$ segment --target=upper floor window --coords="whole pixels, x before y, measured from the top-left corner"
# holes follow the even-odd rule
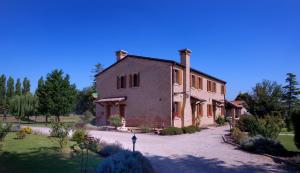
[[[178,70],[179,69],[174,69],[173,78],[174,83],[181,85],[182,83],[182,71]]]
[[[221,94],[225,95],[225,85],[222,85],[221,88]]]
[[[193,75],[191,75],[191,87],[196,88],[196,77]]]
[[[139,87],[140,85],[140,73],[137,73],[132,75],[131,73],[129,81],[130,87],[130,88],[133,87]]]
[[[216,85],[217,87],[216,83],[208,80],[207,83],[207,91],[214,92],[216,92],[217,88]]]
[[[127,79],[126,75],[122,75],[124,76],[118,76],[117,79],[117,89],[124,88],[126,88],[126,77]]]
[[[203,88],[203,80],[200,76],[198,79],[199,87],[197,88],[202,90]]]

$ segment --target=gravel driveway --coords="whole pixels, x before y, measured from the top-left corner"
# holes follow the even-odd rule
[[[228,127],[220,127],[216,128],[210,128],[195,134],[175,136],[161,136],[145,134],[137,134],[138,141],[137,142],[136,149],[146,155],[152,163],[157,173],[228,173],[239,172],[243,173],[262,172],[296,172],[295,170],[289,169],[283,164],[276,163],[270,158],[259,155],[251,154],[241,151],[230,145],[224,143],[221,137],[228,129]],[[109,132],[97,131],[90,131],[89,133],[91,136],[99,138],[107,142],[112,143],[117,141],[122,144],[124,148],[132,149],[132,145],[131,140],[132,134],[128,133]],[[40,128],[32,128],[36,131],[39,131],[44,133],[48,133],[50,129]]]

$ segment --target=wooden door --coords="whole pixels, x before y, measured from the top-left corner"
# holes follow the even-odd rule
[[[121,118],[125,118],[125,105],[119,105],[119,109],[120,115]]]

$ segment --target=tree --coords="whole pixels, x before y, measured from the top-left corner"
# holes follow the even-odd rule
[[[57,117],[57,121],[60,121],[60,117],[61,115],[65,115],[71,112],[74,107],[75,100],[76,96],[76,89],[75,85],[70,84],[70,79],[69,75],[64,75],[63,71],[61,70],[55,70],[51,72],[53,73],[48,74],[45,83],[44,89],[46,101],[46,109],[48,114],[54,115]]]
[[[287,114],[286,121],[288,129],[290,130],[292,129],[291,116],[292,111],[296,108],[299,101],[298,97],[300,93],[300,89],[296,86],[299,85],[296,79],[296,75],[292,73],[287,73],[286,84],[287,82],[286,86],[283,87],[284,91],[283,99],[287,109]]]
[[[299,150],[300,148],[300,110],[296,110],[298,111],[293,111],[291,114],[293,126],[295,133],[294,139],[295,143],[295,144]]]
[[[6,91],[7,98],[12,98],[14,95],[14,91],[15,93],[14,88],[14,79],[11,77],[10,76],[7,82],[7,93]]]
[[[254,115],[256,115],[262,117],[268,114],[274,114],[272,113],[277,112],[281,113],[282,111],[282,96],[283,92],[281,86],[275,82],[272,82],[268,80],[264,80],[260,83],[257,83],[250,93],[243,93],[238,95],[237,100],[244,100],[247,104],[249,108],[249,112]]]
[[[23,83],[22,94],[25,95],[29,93],[30,93],[30,80],[29,80],[25,77],[23,81]]]
[[[48,100],[46,96],[45,87],[45,82],[43,78],[44,77],[41,77],[38,82],[38,87],[35,93],[36,97],[37,95],[38,101],[38,114],[40,115],[44,115],[46,120],[46,124],[48,124],[48,118],[49,116],[47,108]]]
[[[3,113],[4,109],[5,111],[6,103],[6,78],[4,74],[2,76],[1,74],[0,81],[0,113]]]
[[[18,120],[19,118],[19,124],[21,120],[21,119],[25,117],[27,117],[29,120],[29,117],[36,114],[37,113],[38,103],[37,97],[31,95],[31,94],[28,94],[20,96],[17,95],[10,99],[9,104],[10,105],[9,108],[11,114],[17,117]]]
[[[95,114],[95,108],[94,99],[92,95],[95,91],[94,91],[93,87],[87,87],[82,90],[77,92],[76,105],[75,112],[78,114],[82,114],[86,112],[87,111],[91,112],[94,116]]]
[[[21,82],[19,78],[18,78],[16,83],[15,90],[15,95],[20,95],[18,96],[22,95],[22,93]]]

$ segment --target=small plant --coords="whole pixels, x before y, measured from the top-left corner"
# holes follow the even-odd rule
[[[118,143],[113,143],[115,144],[110,144],[106,145],[98,152],[101,156],[106,157],[112,156],[113,155],[123,150],[122,145]]]
[[[121,118],[117,115],[118,116],[113,116],[109,118],[109,120],[110,124],[116,128],[117,130],[117,127],[121,127],[122,126],[122,122]]]
[[[61,151],[65,151],[64,150],[68,144],[69,140],[69,138],[68,138],[71,128],[67,125],[63,123],[58,122],[54,122],[52,125],[52,129],[50,135],[51,137],[55,137],[55,139],[58,143]]]
[[[201,130],[197,127],[192,125],[193,126],[183,127],[182,130],[184,134],[190,134],[195,133],[200,131]]]
[[[74,141],[79,144],[84,142],[86,137],[87,137],[87,134],[85,130],[83,129],[78,129],[73,133],[72,138],[71,140]]]
[[[236,143],[240,144],[245,140],[247,139],[247,135],[239,129],[237,128],[233,128],[231,133],[231,137],[233,138]]]
[[[1,122],[0,123],[0,141],[1,143],[10,131],[12,126],[11,124],[6,124],[8,123],[5,124]]]
[[[51,125],[51,129],[50,136],[53,137],[58,137],[59,133],[61,132],[59,131],[62,131],[64,127],[64,124],[59,122],[53,122]]]
[[[218,116],[216,120],[216,123],[220,126],[221,126],[225,125],[226,121],[224,117],[222,116]]]
[[[160,135],[166,136],[167,135],[178,135],[183,134],[183,130],[180,128],[172,127],[168,127],[170,128],[166,128],[160,131]]]
[[[141,153],[137,152],[126,151],[124,150],[106,159],[102,162],[101,163],[96,170],[96,173],[154,173],[153,167],[152,166],[148,159],[145,158]]]
[[[21,129],[22,130],[27,134],[32,134],[32,129],[30,127],[26,127]]]
[[[258,135],[259,136],[252,137],[247,139],[241,143],[241,149],[251,152],[261,154],[268,154],[276,156],[286,156],[287,154],[287,152],[283,146],[278,142],[274,140]]]
[[[100,151],[104,144],[105,143],[101,142],[101,140],[96,138],[90,137],[86,139],[86,141],[88,149],[96,153],[100,152]]]
[[[24,139],[26,137],[27,133],[26,134],[25,130],[22,130],[22,129],[16,133],[16,138],[19,139]]]

